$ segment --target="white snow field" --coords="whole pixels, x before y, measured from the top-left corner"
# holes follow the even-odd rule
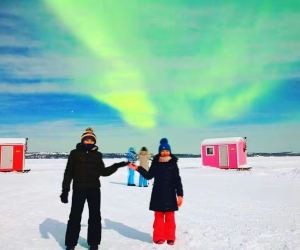
[[[300,157],[254,157],[248,159],[248,165],[252,167],[252,171],[221,170],[202,166],[199,158],[178,159],[184,190],[184,202],[182,208],[176,213],[177,239],[174,246],[162,245],[156,245],[152,243],[152,234],[153,212],[148,210],[152,185],[147,188],[131,187],[126,186],[127,169],[123,168],[110,177],[101,177],[102,202],[101,206],[103,230],[100,249],[135,249],[194,249],[215,250],[234,249],[300,249]],[[46,249],[64,249],[64,237],[71,203],[61,204],[59,197],[66,160],[26,160],[26,167],[32,170],[28,173],[0,173],[0,249],[6,250],[13,249],[41,250]],[[82,220],[80,238],[76,249],[87,249],[86,237],[87,229],[88,209],[86,203]],[[106,166],[121,159],[105,160]]]

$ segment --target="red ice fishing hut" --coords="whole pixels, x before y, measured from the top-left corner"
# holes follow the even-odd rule
[[[246,138],[238,137],[231,137],[229,138],[219,138],[207,139],[203,141],[201,146],[202,156],[202,162],[203,166],[208,166],[226,169],[250,169],[247,165],[247,153]]]
[[[0,138],[0,172],[4,172],[15,171],[22,172],[24,168],[25,162],[25,154],[27,147],[27,138]]]

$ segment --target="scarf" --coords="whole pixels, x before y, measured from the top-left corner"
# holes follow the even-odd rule
[[[163,156],[165,157],[161,156],[159,158],[159,162],[167,162],[171,160],[171,156]]]

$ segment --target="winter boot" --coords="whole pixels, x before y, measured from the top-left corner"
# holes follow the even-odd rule
[[[98,250],[98,245],[90,245],[89,250]]]
[[[156,244],[162,244],[166,241],[162,240],[158,240],[153,242]]]
[[[176,244],[175,243],[175,241],[173,240],[167,240],[167,244],[172,245]]]
[[[75,247],[73,246],[68,246],[67,245],[66,250],[75,250]]]

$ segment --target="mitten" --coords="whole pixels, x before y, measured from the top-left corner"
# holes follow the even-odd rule
[[[64,203],[68,203],[68,191],[62,191],[61,195],[60,196],[61,202]]]
[[[182,196],[178,196],[177,199],[177,206],[180,207],[182,205],[183,201],[183,197]]]
[[[137,166],[130,162],[129,164],[128,162],[128,167],[134,170],[137,170],[138,168],[138,166]]]

